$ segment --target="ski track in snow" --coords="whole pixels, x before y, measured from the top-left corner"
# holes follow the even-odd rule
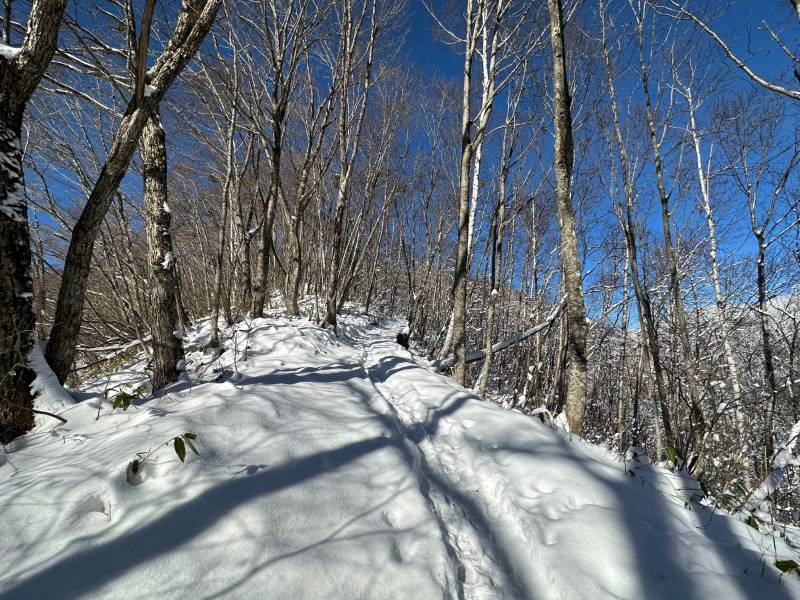
[[[189,350],[187,360],[191,375],[156,398],[135,404],[128,412],[112,411],[102,391],[134,390],[143,383],[140,363],[100,379],[75,396],[86,399],[75,404],[42,384],[44,406],[64,409],[70,423],[54,427],[48,421],[0,454],[0,600],[38,598],[339,598],[484,600],[642,598],[768,598],[778,600],[800,598],[800,583],[771,567],[774,541],[734,519],[682,499],[682,480],[645,464],[623,463],[604,450],[541,424],[538,420],[485,401],[421,365],[393,339],[404,323],[388,319],[378,326],[357,313],[341,316],[339,337],[302,319],[287,319],[273,311],[271,318],[245,323],[226,339],[229,350],[217,357]],[[181,465],[167,446],[143,470],[144,483],[135,487],[124,483],[124,466],[133,455],[183,431],[197,431],[200,453]],[[205,345],[210,331],[206,323],[187,335],[187,348]],[[790,548],[776,541],[781,558],[792,557]]]

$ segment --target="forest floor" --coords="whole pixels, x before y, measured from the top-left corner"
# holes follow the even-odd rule
[[[289,319],[277,312],[225,331],[222,354],[203,349],[210,335],[207,320],[186,335],[187,371],[183,379],[157,396],[145,394],[125,411],[111,406],[119,391],[135,392],[146,380],[141,359],[68,395],[41,374],[39,406],[62,413],[66,425],[42,416],[36,429],[0,452],[0,598],[190,598],[367,599],[678,598],[800,598],[800,578],[776,570],[775,560],[800,559],[782,542],[694,499],[698,493],[691,481],[641,459],[628,461],[552,426],[481,399],[438,374],[393,342],[403,323],[351,313],[342,317],[338,337],[304,319]],[[170,440],[186,432],[196,433],[197,456],[190,451],[182,465]],[[167,442],[143,463],[133,485],[125,480],[128,461]]]

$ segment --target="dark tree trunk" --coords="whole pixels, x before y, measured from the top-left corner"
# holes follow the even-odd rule
[[[286,304],[287,314],[294,316],[299,315],[299,308],[298,301],[302,279],[302,222],[300,211],[296,211],[291,217],[289,225],[290,232],[287,238],[287,243],[290,256],[290,260],[287,287],[287,297]]]
[[[4,0],[4,11],[3,34],[2,41],[7,44],[11,46],[11,23],[12,13],[11,0]]]
[[[153,389],[158,390],[179,377],[178,363],[184,356],[180,334],[182,328],[177,310],[175,263],[170,229],[171,215],[168,204],[167,181],[167,159],[165,143],[165,135],[159,114],[156,109],[147,121],[142,134],[140,149],[144,170],[144,203],[148,245],[148,260],[152,291],[152,317],[151,329],[153,352]]]
[[[777,390],[774,359],[772,348],[767,302],[765,253],[766,245],[763,234],[757,234],[758,249],[757,266],[757,278],[759,317],[764,364],[765,379],[767,391],[767,403],[765,408],[764,417],[763,447],[764,451],[763,462],[763,471],[766,476],[769,472],[771,467],[770,463],[774,450],[774,439],[773,435]]]
[[[457,238],[455,253],[454,279],[451,291],[453,306],[451,320],[452,331],[451,337],[455,363],[450,376],[461,385],[466,385],[466,309],[469,243],[470,173],[474,148],[471,133],[471,80],[474,45],[472,49],[468,48],[465,55],[462,89],[461,148],[459,170],[459,196],[458,207]],[[471,20],[472,1],[468,5],[467,23]],[[441,354],[446,354],[449,345],[446,340]]]
[[[259,278],[255,287],[253,301],[253,317],[262,317],[265,305],[267,304],[270,255],[272,251],[272,233],[280,189],[280,171],[282,144],[282,131],[280,125],[278,121],[274,125],[274,138],[272,150],[270,186],[264,209],[264,223],[262,229],[262,244],[260,262]]]
[[[181,284],[181,280],[177,268],[174,269],[175,283],[175,293],[178,315],[184,332],[190,328],[191,324],[191,320],[185,305],[182,299]]]
[[[0,443],[6,443],[33,428],[33,405],[30,386],[36,375],[28,366],[28,357],[34,342],[35,322],[32,299],[31,256],[20,139],[21,115],[9,115],[7,107],[0,105],[0,258],[0,357]]]
[[[214,266],[214,288],[212,302],[212,315],[211,319],[212,331],[210,341],[211,346],[219,346],[219,318],[223,292],[223,274],[226,233],[230,198],[229,200],[228,186],[226,186],[224,194],[222,218],[218,235],[218,243]]]
[[[6,443],[33,428],[33,399],[30,386],[36,375],[29,365],[29,355],[34,343],[35,325],[31,263],[31,251],[22,157],[21,133],[23,117],[27,102],[36,88],[55,51],[58,30],[67,0],[34,0],[30,9],[26,38],[17,57],[0,57],[0,163],[0,443]]]
[[[344,218],[347,196],[346,174],[342,173],[340,179],[337,195],[337,199],[333,230],[333,248],[332,259],[328,267],[329,271],[329,278],[326,299],[326,315],[325,324],[330,325],[335,331],[337,327],[337,301],[339,285],[339,273],[342,256]],[[340,142],[342,166],[346,161],[346,149],[344,142]],[[344,130],[340,127],[340,135],[344,135]],[[340,117],[341,122],[345,122],[345,117]]]

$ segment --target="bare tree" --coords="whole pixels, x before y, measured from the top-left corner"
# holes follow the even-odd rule
[[[687,376],[686,380],[694,423],[692,429],[694,444],[691,457],[681,456],[698,475],[702,472],[703,442],[706,427],[701,402],[697,370],[693,351],[689,337],[688,327],[681,289],[679,272],[671,230],[670,193],[667,189],[662,151],[662,138],[657,128],[655,111],[650,95],[650,64],[645,48],[644,33],[647,3],[643,0],[638,1],[628,0],[635,18],[638,38],[641,87],[644,101],[646,123],[651,145],[660,208],[665,254],[669,271],[669,282],[678,337],[681,343]]]
[[[138,82],[147,92],[140,98],[132,97],[120,123],[111,148],[80,217],[74,227],[65,262],[53,326],[46,354],[47,359],[60,382],[65,380],[73,362],[80,329],[93,248],[101,224],[116,191],[128,167],[130,160],[138,145],[140,135],[153,111],[184,67],[194,55],[211,27],[223,0],[183,0],[175,28],[163,51],[146,74],[147,83]],[[143,57],[148,49],[140,46],[139,53]]]
[[[338,135],[339,171],[334,180],[336,188],[335,212],[333,226],[332,257],[328,267],[325,323],[335,329],[337,324],[338,299],[340,290],[340,271],[342,266],[345,210],[347,206],[350,182],[359,148],[373,76],[373,65],[376,42],[388,16],[379,14],[377,0],[364,1],[359,8],[355,0],[344,0],[339,22],[338,43],[338,52],[336,56],[334,77],[338,78],[337,96],[338,110]],[[359,67],[363,64],[360,95],[355,95],[355,100],[351,97],[359,82]],[[365,49],[360,48],[361,33],[367,24],[367,37]]]
[[[152,323],[150,327],[153,351],[152,362],[152,387],[157,390],[176,380],[179,374],[179,364],[184,358],[182,342],[182,327],[178,313],[177,292],[178,288],[175,267],[171,228],[171,211],[168,203],[167,174],[167,156],[165,134],[158,105],[148,119],[143,129],[139,146],[143,172],[144,212],[147,234],[149,276],[152,287]],[[128,40],[128,68],[137,84],[134,95],[140,100],[144,94],[144,74],[146,53],[138,51],[147,47],[154,2],[146,3],[138,43],[136,37],[136,26],[131,3],[125,4]]]
[[[738,453],[741,464],[745,487],[749,488],[749,462],[747,458],[748,436],[748,425],[742,405],[742,388],[739,376],[739,370],[731,339],[730,322],[728,318],[726,297],[723,292],[720,274],[717,228],[712,202],[711,184],[712,180],[710,151],[707,162],[704,160],[701,133],[697,124],[698,103],[693,93],[692,84],[695,73],[694,66],[690,64],[689,80],[684,85],[678,80],[678,85],[685,97],[689,115],[688,131],[694,151],[697,176],[700,187],[700,198],[702,207],[705,214],[708,233],[710,267],[720,334],[724,356],[728,371],[728,377],[733,395],[732,402],[738,432],[740,449]]]
[[[144,194],[148,244],[149,268],[153,286],[153,322],[151,326],[153,353],[153,369],[152,382],[154,391],[177,379],[180,371],[179,364],[184,358],[182,343],[182,326],[179,318],[176,292],[178,288],[175,273],[175,263],[170,226],[171,212],[168,202],[167,183],[167,158],[164,129],[157,108],[148,119],[141,136],[140,149],[144,172]]]
[[[621,130],[616,88],[614,80],[613,67],[607,37],[608,25],[605,1],[600,5],[602,52],[606,69],[606,79],[609,92],[614,144],[620,166],[619,170],[622,181],[621,190],[624,201],[616,203],[615,209],[624,233],[628,266],[630,270],[632,283],[637,302],[639,316],[644,326],[642,337],[644,342],[642,356],[649,359],[649,369],[652,373],[655,382],[653,398],[654,402],[654,414],[661,417],[661,429],[656,422],[657,455],[661,455],[662,441],[669,447],[675,444],[666,387],[661,363],[658,333],[652,304],[648,290],[642,283],[639,265],[639,253],[633,213],[634,205],[635,168],[630,164],[627,146]],[[666,439],[662,440],[661,435],[662,430]]]
[[[269,107],[267,112],[270,134],[262,133],[270,147],[270,184],[263,208],[264,220],[261,233],[262,239],[259,268],[253,299],[253,316],[262,316],[267,292],[270,257],[276,209],[281,197],[285,196],[281,174],[286,122],[289,114],[289,104],[294,91],[297,74],[308,52],[315,42],[314,33],[326,11],[317,7],[309,0],[292,0],[282,7],[274,0],[262,0],[259,23],[251,23],[263,47],[269,67]],[[261,132],[261,119],[256,118],[257,126]],[[296,314],[296,308],[290,300],[292,311]]]

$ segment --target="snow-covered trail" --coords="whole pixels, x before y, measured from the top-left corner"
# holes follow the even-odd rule
[[[425,477],[444,520],[447,537],[464,576],[463,589],[467,598],[800,598],[800,588],[795,580],[779,582],[775,570],[763,564],[775,561],[771,541],[740,522],[684,499],[681,479],[646,466],[621,463],[601,449],[552,430],[535,420],[486,402],[418,364],[377,328],[362,337],[365,365],[374,384],[386,400],[405,435],[419,453]]]
[[[187,340],[192,381],[176,384],[164,395],[137,404],[126,413],[98,403],[92,398],[66,408],[67,426],[45,423],[0,455],[0,600],[38,598],[230,598],[343,599],[458,598],[471,599],[674,598],[800,598],[800,585],[787,577],[778,582],[771,539],[735,520],[680,499],[668,475],[641,464],[622,463],[603,450],[556,431],[527,416],[499,408],[421,366],[393,341],[399,323],[371,324],[368,318],[352,315],[341,319],[340,338],[305,321],[277,317],[254,321],[227,339],[229,350],[215,361],[199,350],[209,333],[202,327]],[[200,453],[182,465],[167,446],[143,470],[143,483],[134,487],[125,482],[124,467],[134,455],[186,431],[197,431]],[[143,379],[135,367],[101,379],[86,391],[90,395],[110,385],[133,390]],[[789,550],[778,541],[782,559]]]

